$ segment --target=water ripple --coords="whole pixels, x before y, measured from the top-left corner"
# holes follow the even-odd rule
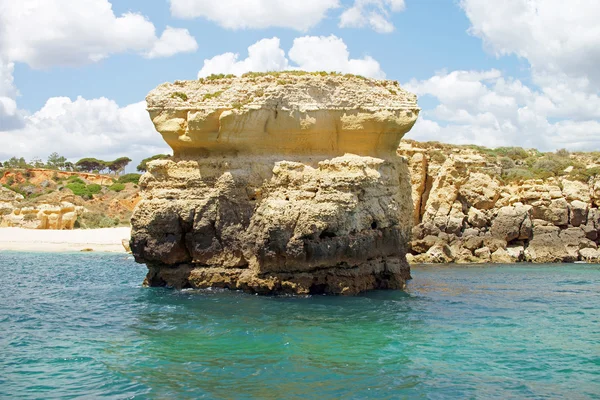
[[[103,398],[108,399],[219,398],[319,398],[382,399],[413,398],[439,399],[456,398],[598,398],[600,394],[600,267],[592,265],[498,266],[472,266],[416,267],[406,292],[376,292],[354,297],[262,297],[220,290],[191,290],[179,291],[140,288],[146,268],[121,255],[0,253],[0,398],[38,399]]]

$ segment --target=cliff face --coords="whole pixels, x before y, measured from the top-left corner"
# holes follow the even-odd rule
[[[355,77],[279,74],[161,85],[147,96],[148,108],[156,128],[174,150],[174,160],[153,161],[140,182],[143,198],[133,215],[131,248],[137,261],[146,263],[150,269],[145,283],[152,286],[195,287],[223,287],[259,293],[323,293],[352,294],[375,288],[401,288],[410,275],[405,256],[410,235],[412,207],[407,162],[395,153],[399,141],[415,122],[418,112],[415,96],[405,92],[392,82],[367,80]]]
[[[600,261],[598,246],[600,236],[600,179],[596,176],[600,158],[594,153],[570,154],[547,154],[515,148],[493,150],[468,146],[456,146],[406,141],[399,146],[398,153],[408,160],[411,173],[414,227],[409,258],[411,262],[513,262],[526,261],[543,263],[547,262]]]

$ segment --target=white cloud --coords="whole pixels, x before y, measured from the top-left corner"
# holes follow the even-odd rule
[[[219,73],[240,75],[246,72],[252,71],[257,72],[288,70],[289,64],[284,52],[280,47],[280,39],[275,37],[271,39],[263,39],[248,47],[248,57],[239,61],[239,54],[230,53],[225,53],[204,61],[204,65],[198,75],[199,78]]]
[[[169,57],[179,53],[185,53],[194,52],[198,49],[198,45],[194,37],[192,37],[187,29],[178,29],[167,26],[160,39],[155,42],[152,48],[145,56],[149,58]]]
[[[531,65],[535,82],[541,86],[553,86],[562,82],[568,84],[572,90],[586,89],[591,92],[600,91],[600,50],[600,3],[596,0],[506,0],[492,3],[487,0],[461,0],[460,4],[471,22],[470,33],[482,39],[487,48],[499,56],[513,54],[526,59]]]
[[[569,90],[566,86],[549,89],[535,90],[528,87],[518,80],[506,78],[497,70],[487,71],[463,71],[441,72],[426,80],[419,81],[413,80],[403,86],[421,96],[432,96],[440,102],[435,108],[423,110],[420,120],[407,136],[419,140],[434,140],[456,143],[473,143],[492,147],[501,146],[514,146],[533,147],[543,150],[552,150],[563,147],[578,150],[587,150],[600,147],[600,125],[596,119],[600,117],[600,100],[597,95]]]
[[[22,112],[18,110],[16,100],[15,101],[18,92],[13,82],[14,63],[3,62],[0,58],[0,131],[16,129],[23,125]]]
[[[222,54],[205,61],[203,67],[199,72],[198,77],[204,77],[214,73],[232,73],[238,75],[251,71],[257,72],[272,71],[279,71],[289,69],[297,69],[309,71],[336,71],[344,73],[350,73],[377,78],[384,78],[385,74],[381,69],[380,64],[370,56],[366,56],[360,59],[351,59],[346,45],[343,40],[332,35],[328,37],[307,36],[294,39],[293,45],[288,54],[289,60],[285,57],[285,53],[280,47],[280,42],[279,38],[264,39],[254,44],[248,48],[248,57],[242,60],[239,59],[239,54],[229,53]]]
[[[292,1],[268,0],[170,0],[171,13],[174,17],[188,19],[201,17],[215,22],[224,28],[233,29],[280,27],[305,31],[319,23],[326,15],[329,10],[339,7],[339,0],[314,0]]]
[[[160,39],[156,35],[154,25],[140,14],[128,13],[116,17],[108,0],[18,0],[0,0],[0,51],[9,61],[26,63],[35,69],[60,65],[69,66],[95,62],[116,53],[131,52],[161,56],[173,55],[178,51],[191,51],[193,38],[185,31],[168,28]],[[164,50],[166,44],[173,45],[173,36],[183,37],[186,33],[185,46],[169,51]]]
[[[394,26],[389,19],[392,12],[402,12],[405,8],[405,4],[404,0],[355,0],[354,5],[343,12],[340,18],[339,26],[342,28],[362,28],[367,26],[379,33],[390,33],[394,30]]]
[[[0,160],[7,159],[13,156],[22,156],[28,159],[35,157],[45,158],[49,154],[55,151],[72,160],[87,157],[95,157],[107,159],[113,159],[119,156],[128,156],[136,161],[150,155],[169,151],[160,134],[156,132],[145,109],[145,101],[120,108],[114,101],[104,98],[89,100],[78,97],[75,101],[62,97],[56,97],[48,100],[42,109],[30,116],[25,117],[25,125],[19,129],[0,133],[3,145],[0,149]]]

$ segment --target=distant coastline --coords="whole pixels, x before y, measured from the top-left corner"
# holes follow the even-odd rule
[[[83,251],[125,253],[125,249],[122,243],[123,239],[129,240],[130,236],[130,227],[118,227],[116,228],[90,229],[62,230],[40,230],[17,228],[0,228],[0,251],[25,251],[58,252]]]

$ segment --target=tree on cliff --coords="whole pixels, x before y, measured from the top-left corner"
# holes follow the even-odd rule
[[[95,171],[100,171],[106,168],[106,164],[104,161],[93,158],[83,158],[76,162],[75,165],[80,171],[90,172]]]
[[[6,160],[3,164],[5,168],[19,168],[23,169],[27,168],[31,168],[31,165],[27,163],[23,157],[18,158],[16,157],[11,157],[7,162]]]
[[[106,167],[111,171],[115,173],[119,173],[118,172],[123,170],[132,160],[130,158],[126,157],[120,157],[113,161],[107,162],[106,163]]]
[[[50,169],[64,169],[67,160],[64,156],[60,156],[57,152],[54,152],[48,156],[47,163],[47,167]]]
[[[151,161],[164,159],[168,159],[172,156],[164,154],[159,154],[147,158],[142,160],[138,166],[137,167],[137,171],[142,172],[146,172],[147,170],[147,163]]]

